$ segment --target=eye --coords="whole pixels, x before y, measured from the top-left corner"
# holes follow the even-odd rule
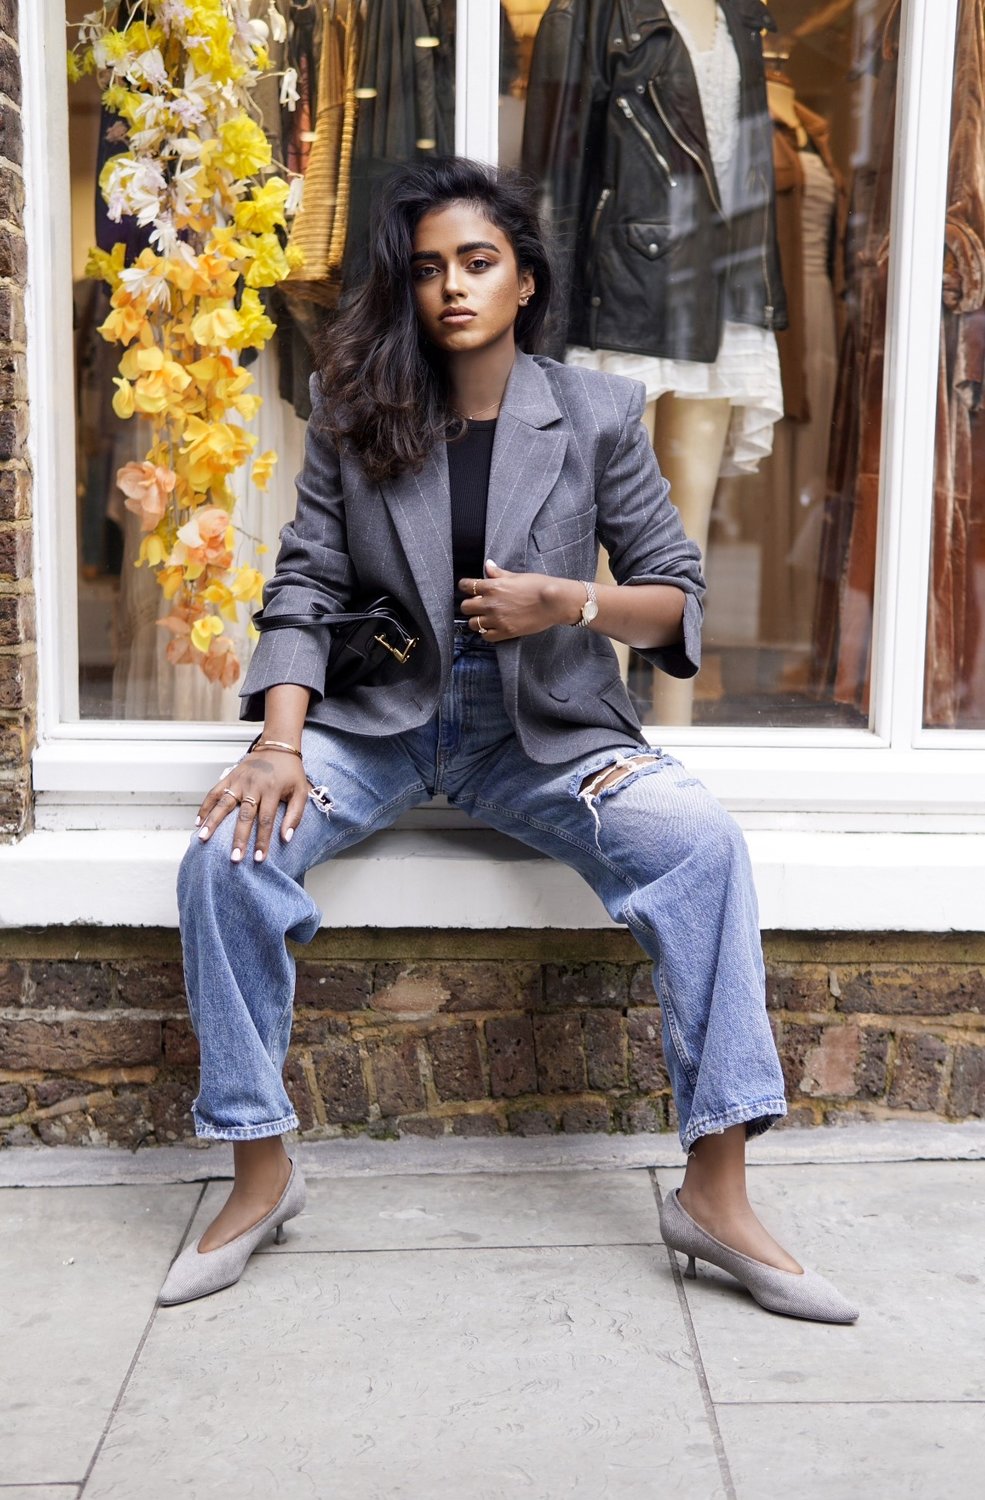
[[[485,257],[477,257],[468,263],[468,270],[481,270],[494,264]]]
[[[437,268],[432,265],[421,265],[414,268],[412,272],[412,279],[417,280],[430,279],[430,273],[434,272]]]

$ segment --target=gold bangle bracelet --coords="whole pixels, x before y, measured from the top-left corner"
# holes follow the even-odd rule
[[[251,754],[253,750],[271,749],[290,753],[301,759],[303,758],[301,750],[285,742],[281,742],[273,740],[259,740],[250,747]]]

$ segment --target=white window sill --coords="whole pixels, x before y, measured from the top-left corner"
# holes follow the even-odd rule
[[[338,928],[593,929],[613,927],[599,901],[572,871],[488,830],[416,829],[385,832],[314,870],[305,884],[325,914],[325,925]],[[985,833],[857,832],[749,829],[747,833],[760,901],[761,926],[766,930],[923,931],[980,931],[985,871]],[[0,927],[94,926],[176,927],[175,874],[191,831],[187,827],[156,830],[40,831],[0,850]]]

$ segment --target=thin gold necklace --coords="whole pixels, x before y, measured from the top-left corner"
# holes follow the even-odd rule
[[[466,414],[460,411],[456,408],[452,408],[455,414],[468,421],[474,420],[480,417],[483,413],[501,404],[502,398],[498,398],[497,400],[491,403],[486,407],[473,414]]]

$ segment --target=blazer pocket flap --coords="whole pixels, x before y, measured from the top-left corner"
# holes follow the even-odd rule
[[[560,548],[575,545],[595,536],[596,520],[596,508],[592,507],[574,515],[551,513],[542,514],[537,520],[532,530],[533,541],[541,555]]]

